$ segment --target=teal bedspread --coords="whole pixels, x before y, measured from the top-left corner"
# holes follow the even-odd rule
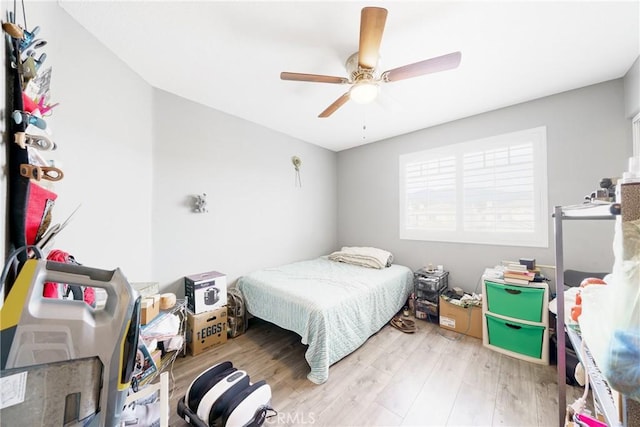
[[[404,305],[412,290],[413,273],[409,268],[395,264],[383,269],[368,268],[332,261],[325,257],[257,271],[240,278],[237,285],[243,295],[247,310],[255,316],[297,333],[308,346],[305,357],[311,369],[308,379],[318,385],[328,380],[329,366],[357,349],[372,335],[382,328]]]

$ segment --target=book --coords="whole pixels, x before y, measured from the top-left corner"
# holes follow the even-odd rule
[[[504,277],[504,282],[506,283],[518,285],[528,285],[530,281],[526,279]]]
[[[527,267],[524,265],[516,263],[508,263],[505,268],[505,271],[522,272],[527,272]]]
[[[505,277],[503,278],[524,279],[530,281],[534,279],[535,277],[535,273],[529,272],[515,272],[505,271],[503,275]]]
[[[503,272],[501,269],[495,268],[486,268],[483,274],[486,278],[501,279],[503,278]]]

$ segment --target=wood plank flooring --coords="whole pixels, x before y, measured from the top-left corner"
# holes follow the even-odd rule
[[[183,397],[191,381],[206,368],[221,361],[230,360],[238,368],[246,371],[253,381],[266,380],[272,389],[272,405],[278,412],[277,416],[267,421],[264,425],[293,426],[531,426],[549,427],[557,425],[557,399],[556,366],[542,366],[518,360],[484,348],[481,340],[441,329],[436,325],[419,320],[416,334],[405,334],[389,326],[384,327],[360,348],[331,367],[328,382],[317,386],[306,379],[309,368],[304,358],[306,347],[300,343],[300,336],[259,319],[251,319],[247,333],[196,356],[178,357],[171,370],[170,426],[182,427],[189,425],[176,414],[177,401]],[[567,386],[567,402],[571,403],[582,394],[583,389]]]

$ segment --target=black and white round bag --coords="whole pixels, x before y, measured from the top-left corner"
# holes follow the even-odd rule
[[[250,379],[246,372],[235,368],[230,361],[226,361],[215,365],[204,371],[193,380],[183,398],[178,402],[177,413],[192,426],[201,427],[257,427],[263,424],[269,412],[276,413],[271,406],[271,390],[264,380],[251,384]]]

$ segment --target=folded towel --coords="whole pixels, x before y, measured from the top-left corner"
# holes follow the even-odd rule
[[[381,269],[390,266],[393,261],[393,255],[389,252],[381,249],[370,247],[342,247],[341,251],[336,251],[329,255],[329,259],[334,261],[347,263],[365,267]]]

